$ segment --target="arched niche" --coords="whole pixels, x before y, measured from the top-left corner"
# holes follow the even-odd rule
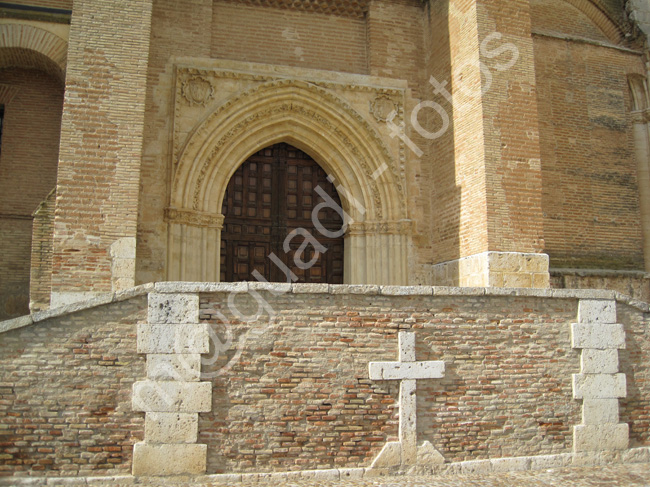
[[[44,71],[53,76],[63,85],[65,80],[68,44],[66,40],[46,30],[31,25],[16,23],[0,24],[0,67],[17,67],[38,69]]]
[[[395,173],[395,163],[378,135],[362,117],[333,93],[309,83],[292,80],[270,82],[234,97],[215,110],[192,131],[176,162],[166,217],[168,224],[168,244],[167,277],[171,280],[217,281],[219,274],[219,255],[220,233],[223,222],[221,206],[228,182],[236,170],[250,155],[263,148],[282,142],[295,146],[313,158],[335,181],[345,211],[351,219],[346,235],[344,280],[348,283],[371,284],[408,284],[407,261],[411,227],[406,210],[404,186]]]

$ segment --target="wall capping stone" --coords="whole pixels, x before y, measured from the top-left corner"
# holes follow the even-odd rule
[[[192,481],[199,485],[207,484],[238,483],[254,484],[283,481],[311,480],[318,481],[337,481],[384,477],[398,477],[406,474],[431,475],[483,474],[520,471],[529,471],[573,467],[595,466],[607,464],[623,464],[646,463],[650,461],[650,447],[640,447],[614,452],[574,453],[519,457],[510,457],[458,462],[434,466],[426,471],[405,471],[382,469],[375,469],[367,467],[263,473],[235,473],[200,475],[193,476]],[[98,487],[112,485],[139,485],[144,486],[159,485],[161,477],[137,477],[123,476],[73,477],[47,477],[47,485],[94,485]],[[24,486],[43,485],[44,478],[8,477],[0,477],[0,486],[20,487]],[[187,476],[165,478],[165,485],[188,482]]]
[[[163,293],[244,293],[250,291],[266,291],[278,294],[286,293],[301,294],[307,293],[351,295],[420,296],[424,295],[441,296],[471,296],[526,297],[569,299],[597,299],[614,300],[645,312],[650,312],[650,304],[612,290],[586,289],[557,289],[470,287],[420,286],[335,285],[321,284],[316,285],[302,284],[244,282],[236,283],[201,282],[173,282],[169,281],[143,284],[120,292],[110,293],[101,296],[7,320],[0,322],[0,334],[51,319],[109,304],[121,302],[137,297],[146,295],[152,291]]]

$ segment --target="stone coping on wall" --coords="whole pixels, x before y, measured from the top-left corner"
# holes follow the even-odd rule
[[[599,269],[562,268],[550,268],[548,272],[552,275],[568,275],[584,277],[602,277],[606,278],[623,277],[629,278],[650,279],[650,273],[644,271],[634,270],[621,270]]]
[[[429,467],[424,467],[403,472],[393,470],[372,468],[358,468],[311,470],[267,473],[225,474],[167,477],[162,480],[159,476],[154,478],[127,476],[91,477],[52,477],[46,478],[0,477],[0,486],[30,486],[34,485],[61,486],[92,486],[101,487],[111,485],[133,485],[150,486],[184,484],[188,482],[198,485],[217,485],[237,483],[252,484],[262,484],[291,481],[302,481],[325,482],[355,480],[403,475],[479,475],[505,472],[540,470],[559,468],[593,466],[612,464],[650,463],[650,447],[640,447],[621,451],[590,453],[567,453],[551,455],[499,458],[458,462]]]
[[[121,292],[109,293],[89,299],[0,322],[0,334],[8,331],[25,327],[50,319],[64,316],[101,306],[124,301],[153,292],[166,293],[241,293],[252,291],[272,291],[277,293],[351,295],[420,296],[484,296],[507,297],[525,297],[567,299],[598,299],[613,300],[636,308],[643,312],[650,312],[650,304],[618,292],[609,290],[589,289],[494,288],[472,287],[355,285],[339,285],[323,284],[246,282],[232,283],[188,282],[158,282],[140,285]]]

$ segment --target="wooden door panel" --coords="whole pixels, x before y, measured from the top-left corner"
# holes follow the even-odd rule
[[[287,282],[285,270],[276,265],[268,256],[272,253],[299,277],[299,282],[320,282],[343,283],[343,238],[329,238],[318,231],[313,218],[313,209],[324,200],[315,190],[320,186],[340,207],[340,201],[334,185],[328,181],[325,171],[305,153],[287,144],[277,144],[253,154],[235,173],[229,183],[223,203],[224,225],[222,232],[221,259],[221,280],[228,282],[254,280],[252,273],[255,269],[271,282]],[[327,251],[320,254],[314,264],[305,270],[295,264],[294,256],[305,240],[303,236],[296,236],[289,241],[290,251],[285,253],[284,247],[287,236],[298,227],[308,231]],[[318,214],[318,223],[331,232],[341,232],[342,219],[338,212],[329,208],[324,208]],[[300,257],[303,262],[310,262],[316,251],[313,246],[308,245]]]

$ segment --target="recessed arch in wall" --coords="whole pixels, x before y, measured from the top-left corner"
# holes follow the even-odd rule
[[[167,220],[169,224],[167,274],[169,280],[218,280],[219,271],[218,246],[223,219],[221,205],[228,182],[239,166],[252,154],[265,147],[284,142],[309,154],[335,181],[345,212],[352,218],[346,235],[345,282],[369,284],[404,284],[408,283],[407,260],[410,225],[406,209],[404,187],[393,171],[394,163],[377,133],[348,105],[331,92],[307,82],[292,80],[271,81],[234,97],[213,112],[194,129],[180,153],[173,178]]]

